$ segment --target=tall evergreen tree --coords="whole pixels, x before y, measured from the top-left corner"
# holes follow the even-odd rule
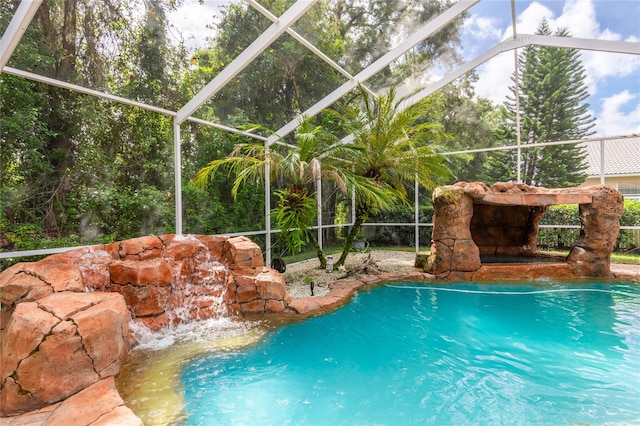
[[[585,73],[578,50],[541,46],[529,46],[519,55],[518,78],[519,109],[521,120],[521,140],[523,145],[548,142],[580,139],[593,134],[591,130],[595,125],[595,118],[588,113],[589,104],[584,102],[589,96],[585,83]],[[578,186],[586,178],[584,161],[586,154],[582,148],[576,145],[556,145],[543,147],[526,148],[522,150],[521,179],[524,183],[541,186],[556,187]],[[515,180],[517,173],[517,156],[515,152],[501,151],[490,156],[487,173],[489,180]],[[496,135],[507,145],[516,144],[516,84],[509,88],[513,95],[507,97],[505,123]],[[535,34],[553,35],[547,20],[542,20]],[[571,37],[566,27],[555,30],[555,36]]]

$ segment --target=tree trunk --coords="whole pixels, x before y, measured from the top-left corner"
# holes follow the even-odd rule
[[[364,221],[365,216],[360,215],[356,215],[356,219],[349,233],[346,238],[345,242],[343,246],[343,250],[340,258],[335,265],[336,267],[343,266],[350,251],[352,247],[353,242],[358,234]]]
[[[307,232],[309,239],[311,242],[313,246],[316,251],[316,254],[320,262],[320,269],[325,269],[326,267],[326,257],[325,257],[322,249],[319,244],[317,239],[312,230],[308,230]]]

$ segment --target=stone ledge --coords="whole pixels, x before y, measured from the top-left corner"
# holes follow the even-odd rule
[[[532,194],[502,193],[495,194],[489,193],[482,197],[474,198],[474,203],[479,204],[514,206],[547,206],[563,204],[591,204],[594,197],[590,194],[586,194],[546,193]]]
[[[117,391],[114,378],[110,377],[98,382],[61,402],[14,417],[0,417],[0,425],[5,426],[17,426],[54,425],[77,426],[120,425],[143,426],[142,421],[127,407]]]

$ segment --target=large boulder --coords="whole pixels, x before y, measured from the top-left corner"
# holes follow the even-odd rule
[[[25,302],[17,305],[2,335],[2,363],[0,367],[0,402],[0,415],[14,415],[56,403],[105,378],[117,375],[127,351],[127,345],[129,313],[121,295],[98,292],[90,293],[66,292],[52,294],[33,302]]]

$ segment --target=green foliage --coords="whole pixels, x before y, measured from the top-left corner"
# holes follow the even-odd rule
[[[621,230],[617,240],[615,250],[618,251],[637,251],[640,246],[640,231],[636,230]],[[626,200],[624,202],[624,210],[620,219],[621,226],[640,226],[640,201]]]
[[[447,137],[442,132],[440,126],[420,120],[428,110],[428,103],[423,101],[403,109],[402,104],[403,99],[396,99],[396,93],[393,87],[386,96],[371,97],[366,90],[360,88],[359,93],[363,103],[354,103],[345,108],[341,113],[336,113],[342,122],[345,130],[354,136],[353,144],[361,148],[362,153],[355,158],[352,166],[355,174],[360,179],[355,189],[355,222],[345,240],[343,252],[335,266],[343,265],[350,250],[352,242],[359,233],[361,225],[372,215],[391,208],[400,203],[407,203],[407,193],[406,184],[416,181],[424,188],[430,189],[449,178],[450,172],[444,158],[438,154],[438,145]]]
[[[172,232],[174,223],[173,125],[171,117],[3,74],[0,92],[0,238],[4,249],[28,249],[56,245],[87,244],[131,237],[146,233]],[[8,65],[172,110],[179,109],[271,24],[269,20],[244,3],[226,5],[210,45],[188,59],[183,44],[173,45],[167,15],[182,3],[178,1],[150,0],[140,3],[129,0],[86,2],[79,0],[45,0]],[[393,198],[393,191],[405,191],[403,180],[411,165],[406,163],[402,172],[386,175],[385,187],[351,171],[351,164],[364,153],[361,144],[347,145],[336,143],[346,128],[336,130],[332,115],[327,113],[319,123],[303,120],[297,133],[270,146],[269,158],[261,147],[247,147],[248,139],[189,122],[181,124],[182,138],[184,228],[192,232],[219,233],[251,230],[264,227],[263,165],[271,160],[274,186],[289,189],[296,185],[311,191],[320,175],[324,188],[348,194],[353,187],[363,207],[371,200]],[[292,119],[342,83],[345,78],[285,33],[199,111],[197,117],[238,127],[254,121],[264,125],[260,132]],[[356,3],[320,1],[295,27],[332,58],[355,74],[371,63],[417,23],[424,23],[451,5],[452,1],[395,4],[381,0]],[[416,72],[435,60],[457,61],[454,51],[462,18],[415,47],[408,62],[387,70],[374,83],[379,86]],[[188,180],[211,161],[223,161],[233,152],[253,157],[252,167],[234,170],[246,179],[234,187],[237,176],[211,172],[206,185],[195,186]],[[15,1],[0,2],[0,20],[5,26],[19,3]],[[278,15],[292,4],[285,0],[267,0],[264,5]],[[294,140],[299,146],[292,151],[284,145]],[[424,129],[435,130],[423,120]],[[311,233],[309,243],[318,245]],[[315,222],[310,213],[308,227]],[[430,162],[431,154],[421,159]],[[380,208],[377,204],[367,214]]]
[[[292,254],[299,253],[305,244],[309,242],[310,231],[309,224],[312,224],[317,214],[317,205],[314,198],[309,195],[305,189],[301,189],[287,188],[274,193],[278,198],[277,206],[271,212],[277,226],[281,231],[280,235]]]
[[[485,99],[474,100],[473,84],[478,78],[473,72],[446,86],[428,97],[425,101],[428,105],[424,120],[442,125],[442,131],[452,136],[445,141],[447,151],[460,151],[492,147],[496,145],[497,141],[493,134],[502,122],[502,113],[503,107],[497,107]],[[472,181],[483,180],[483,175],[486,169],[486,153],[476,153],[474,154],[460,154],[447,157],[452,173],[452,183],[456,181]]]
[[[126,239],[149,234],[159,235],[170,233],[174,230],[174,209],[172,193],[161,191],[153,187],[143,184],[140,188],[135,190],[119,187],[110,187],[100,186],[86,193],[77,204],[81,235],[88,240],[103,238],[113,241]]]
[[[379,247],[384,246],[400,246],[411,247],[415,246],[415,226],[392,226],[376,225],[372,234],[370,230],[366,230],[367,238],[371,245]],[[380,212],[370,218],[370,222],[381,223],[413,223],[415,219],[415,212],[413,207],[406,206],[402,205],[392,210]],[[428,205],[420,205],[419,210],[419,224],[432,223],[434,207],[430,204]],[[431,227],[421,226],[419,229],[419,237],[420,245],[430,245],[432,229]]]
[[[540,228],[538,234],[538,246],[542,249],[565,249],[573,246],[579,238],[580,233],[580,229],[560,228]],[[558,205],[550,206],[544,216],[540,224],[545,225],[580,226],[579,211],[579,206],[576,204]],[[637,231],[631,230],[620,230],[614,249],[616,252],[633,251],[638,248],[640,241],[640,236]],[[620,226],[640,226],[640,201],[624,200],[624,210],[620,219]]]
[[[350,221],[349,215],[350,209],[346,202],[340,202],[335,205],[334,225],[343,225],[349,223]],[[340,226],[341,227],[336,228],[336,235],[339,240],[343,240],[345,235],[344,227]]]
[[[275,129],[294,118],[344,82],[344,77],[286,33],[273,43],[216,95],[216,114],[224,124],[236,113],[236,108],[242,109],[252,123],[260,123],[265,127]],[[452,0],[433,2],[390,2],[386,0],[374,0],[362,2],[326,1],[322,0],[293,26],[299,33],[353,75],[359,72],[392,47],[399,38],[411,33],[418,24],[427,22],[451,6]],[[200,75],[208,81],[216,75],[265,30],[270,22],[254,9],[242,2],[223,6],[222,19],[215,25],[216,33],[210,48],[197,52],[194,56]],[[462,17],[416,46],[405,63],[393,69],[389,67],[367,82],[377,88],[384,87],[418,72],[424,73],[427,68],[438,65],[440,60],[448,65],[459,60],[454,48],[459,42],[459,30],[462,24]],[[290,3],[282,0],[265,0],[262,4],[277,15],[285,10]]]
[[[564,249],[573,246],[579,237],[580,230],[569,228],[539,228],[537,242],[540,249]],[[549,207],[540,223],[542,225],[566,225],[580,226],[579,211],[579,206],[575,204],[567,205],[554,205]]]
[[[3,74],[0,89],[0,164],[1,168],[0,233],[3,249],[46,248],[52,244],[71,245],[99,242],[104,239],[137,236],[141,232],[159,232],[173,228],[173,201],[167,199],[173,192],[171,119],[136,108],[122,106],[66,90]],[[112,0],[108,2],[82,2],[78,0],[44,1],[9,62],[11,66],[77,84],[154,103],[166,99],[173,101],[173,105],[183,104],[168,87],[179,87],[166,72],[168,64],[177,56],[163,38],[166,29],[163,9],[173,7],[160,1],[149,0],[145,15],[135,14],[129,0]],[[0,1],[0,20],[9,20],[18,3]]]

